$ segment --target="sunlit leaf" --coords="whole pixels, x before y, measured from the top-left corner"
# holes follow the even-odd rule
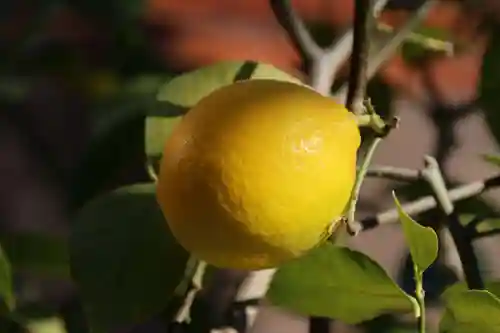
[[[393,192],[393,198],[397,208],[399,216],[412,259],[419,271],[419,273],[423,273],[436,259],[438,254],[438,236],[432,228],[423,226],[416,222],[407,214],[403,210],[399,201],[396,196],[395,192]]]
[[[301,84],[300,80],[282,71],[271,65],[250,61],[228,61],[217,63],[213,65],[201,68],[177,77],[171,80],[158,91],[157,97],[159,101],[167,101],[175,105],[188,108],[192,107],[203,98],[215,90],[239,80],[252,79],[274,79],[284,81],[295,82]]]
[[[26,324],[26,328],[28,329],[30,333],[65,333],[67,332],[65,328],[64,322],[61,318],[55,317],[45,318],[31,321]]]
[[[305,256],[284,265],[277,270],[270,287],[267,296],[274,304],[286,308],[304,315],[329,317],[353,324],[368,320],[384,313],[393,312],[407,312],[412,311],[414,305],[412,297],[403,292],[377,263],[362,253],[327,243],[315,249]]]
[[[161,105],[148,113],[146,121],[146,137],[145,148],[147,156],[155,158],[161,156],[164,144],[175,126],[183,115],[203,98],[218,89],[240,80],[253,79],[271,79],[302,84],[300,80],[282,71],[271,65],[250,61],[225,61],[201,68],[176,77],[164,84],[158,91],[157,98]]]

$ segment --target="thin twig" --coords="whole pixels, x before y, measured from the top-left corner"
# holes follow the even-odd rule
[[[239,287],[235,299],[235,303],[242,303],[247,302],[254,299],[260,299],[264,297],[270,283],[274,275],[275,271],[274,269],[266,269],[255,272],[251,272],[247,278],[243,282]],[[246,309],[246,330],[250,329],[254,322],[258,311],[247,311],[250,309]]]
[[[317,87],[322,92],[330,93],[331,87],[336,78],[336,76],[348,57],[352,53],[353,37],[353,29],[352,27],[339,38],[332,45],[325,49],[324,55],[320,58],[318,62],[312,64],[311,73],[311,80],[312,86]],[[389,0],[375,0],[373,7],[372,16],[376,19]],[[346,93],[338,100],[345,101],[346,97]],[[372,37],[370,32],[370,39],[374,38]]]
[[[270,0],[270,4],[273,11],[274,15],[280,24],[286,31],[289,37],[299,53],[301,54],[303,60],[313,61],[322,56],[323,51],[314,40],[302,21],[295,12],[291,4],[291,0]]]
[[[454,242],[460,258],[466,282],[469,289],[484,289],[484,282],[481,276],[477,257],[475,254],[471,239],[465,229],[461,224],[455,211],[453,203],[448,194],[442,173],[435,158],[428,156],[425,159],[426,163],[426,167],[422,174],[423,178],[428,182],[434,193],[436,199],[442,212],[447,216],[448,227]]]
[[[193,302],[198,291],[201,289],[203,276],[206,268],[206,262],[200,262],[193,258],[189,259],[195,261],[196,261],[196,269],[194,274],[191,280],[191,285],[182,305],[175,316],[174,321],[180,323],[189,322],[191,313],[190,314],[190,309]]]
[[[421,177],[419,170],[410,169],[404,168],[400,168],[389,166],[371,166],[367,171],[366,177],[381,178],[404,182],[413,182],[418,181]]]
[[[378,38],[371,39],[370,49],[369,62],[367,69],[367,74],[368,78],[373,77],[383,63],[392,57],[396,51],[408,37],[423,21],[431,9],[437,2],[436,0],[429,0],[422,2],[421,6],[420,6],[405,23],[405,24],[391,35],[384,37],[385,33],[376,34]]]
[[[485,191],[494,187],[500,186],[500,174],[482,181],[477,181],[456,187],[448,192],[449,199],[454,202],[468,199],[481,194]],[[399,220],[398,209],[391,209],[386,211],[364,219],[360,221],[363,230],[371,229],[381,224],[395,223]],[[437,202],[433,195],[424,196],[414,201],[402,205],[403,210],[410,215],[415,215],[423,213],[437,207]]]
[[[426,50],[437,52],[443,52],[448,56],[452,56],[455,52],[455,43],[450,41],[435,38],[412,32],[405,38],[404,43],[410,43],[422,46]],[[384,23],[377,23],[376,27],[379,32],[391,34],[396,30],[391,26]]]
[[[422,22],[431,8],[435,5],[436,1],[434,0],[427,0],[422,3],[418,10],[417,9],[403,26],[390,34],[386,32],[377,31],[375,24],[370,31],[369,41],[370,41],[368,56],[368,62],[366,70],[366,75],[368,79],[371,79],[379,69],[381,65],[391,58],[413,30]],[[346,83],[334,94],[337,99],[342,100],[346,98],[348,91],[348,84]]]
[[[349,81],[348,82],[348,91],[346,101],[346,107],[355,114],[359,115],[364,113],[363,103],[366,91],[367,79],[366,74],[368,51],[368,34],[369,26],[372,22],[370,15],[371,0],[356,0],[355,3],[354,23],[353,32],[353,44],[351,56]]]

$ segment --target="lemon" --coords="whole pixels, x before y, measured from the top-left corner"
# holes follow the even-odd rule
[[[273,267],[303,254],[326,239],[334,222],[339,220],[349,199],[356,175],[356,153],[360,143],[360,135],[355,118],[344,106],[304,86],[287,82],[271,80],[249,80],[239,82],[220,88],[204,98],[183,117],[165,144],[159,172],[157,199],[171,231],[181,245],[195,257],[220,268],[256,270]]]

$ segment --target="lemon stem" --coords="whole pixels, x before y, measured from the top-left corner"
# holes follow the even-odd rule
[[[370,138],[371,142],[367,145],[368,149],[357,172],[356,179],[352,192],[347,212],[347,229],[351,235],[356,235],[360,231],[361,227],[355,220],[355,212],[357,203],[364,178],[366,177],[370,163],[378,146],[383,139],[382,137],[378,137],[374,136],[376,137]]]
[[[386,123],[375,111],[370,99],[366,99],[364,104],[366,113],[360,115],[356,115],[358,126],[363,127],[371,127],[375,133],[364,143],[367,148],[366,152],[362,160],[361,165],[357,168],[356,180],[352,190],[351,197],[346,212],[347,231],[352,235],[356,235],[362,228],[360,224],[355,221],[355,211],[361,188],[364,179],[367,175],[371,161],[378,146],[382,140],[398,123],[398,118],[393,118],[391,123]]]

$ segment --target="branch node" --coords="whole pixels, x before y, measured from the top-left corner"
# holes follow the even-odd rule
[[[435,194],[438,203],[445,214],[447,215],[451,214],[454,210],[454,206],[452,201],[449,196],[444,179],[437,161],[434,157],[428,155],[424,157],[425,168],[421,172],[423,178],[429,185]]]

